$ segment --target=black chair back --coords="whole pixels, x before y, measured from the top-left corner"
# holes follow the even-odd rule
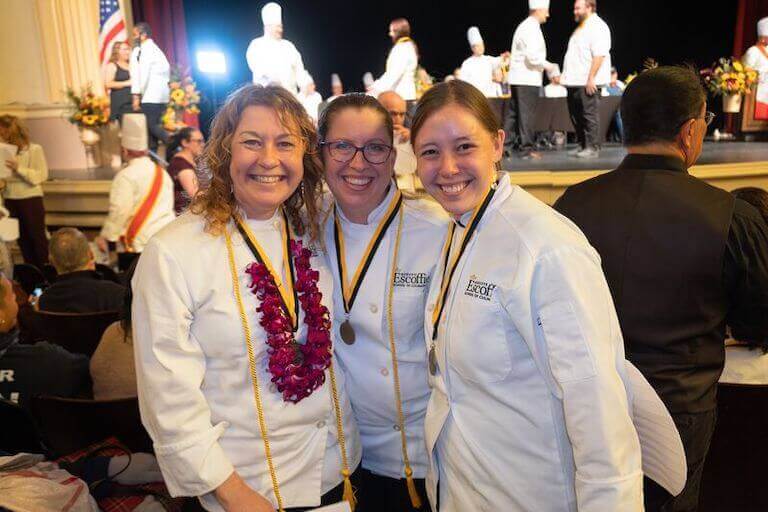
[[[112,400],[93,400],[38,396],[31,399],[30,408],[41,433],[42,437],[53,456],[58,457],[70,454],[113,436],[133,452],[153,453],[152,443],[141,422],[137,397]]]
[[[40,436],[30,413],[14,403],[4,399],[0,398],[0,451],[6,452],[13,455],[20,452],[35,453],[47,453],[41,441]]]
[[[22,288],[27,295],[31,294],[36,288],[44,289],[49,284],[45,276],[41,270],[34,265],[26,263],[15,264],[13,270],[13,278]]]
[[[97,347],[104,332],[109,325],[120,319],[121,312],[114,311],[91,313],[68,313],[41,311],[35,311],[32,320],[36,337],[61,346],[71,352],[84,354],[90,357]]]
[[[116,272],[112,268],[108,266],[103,264],[97,263],[95,266],[95,271],[100,275],[103,280],[111,281],[119,284],[123,284],[119,278]]]
[[[717,422],[703,472],[699,508],[701,512],[718,512],[728,510],[743,512],[763,512],[768,510],[768,495],[765,491],[765,476],[768,463],[768,385],[719,384],[717,397],[718,403]]]

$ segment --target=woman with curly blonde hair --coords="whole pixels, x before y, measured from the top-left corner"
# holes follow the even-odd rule
[[[155,444],[155,450],[170,492],[177,496],[198,496],[206,509],[268,511],[310,507],[345,499],[353,503],[351,473],[361,461],[359,438],[341,372],[335,373],[330,332],[332,281],[319,250],[317,200],[321,185],[316,133],[306,112],[292,94],[279,87],[246,86],[232,94],[217,114],[203,159],[210,175],[188,211],[151,239],[140,259],[134,280],[133,323],[138,391],[143,421]]]

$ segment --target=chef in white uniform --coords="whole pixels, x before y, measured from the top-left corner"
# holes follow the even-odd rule
[[[339,97],[344,94],[343,85],[339,75],[336,73],[331,74],[331,96],[326,99],[327,103],[331,102]]]
[[[318,115],[319,111],[319,107],[323,100],[321,95],[316,90],[314,81],[311,75],[307,75],[307,83],[305,87],[297,96],[315,125],[317,124]]]
[[[251,40],[246,53],[246,59],[253,76],[253,83],[262,85],[275,84],[280,85],[295,94],[307,85],[309,78],[300,53],[291,42],[283,38],[282,9],[277,3],[271,2],[262,7],[261,15],[264,27],[264,36]]]
[[[415,77],[418,64],[418,54],[416,46],[410,36],[411,31],[409,22],[402,17],[391,21],[389,28],[389,35],[394,45],[390,51],[386,63],[385,73],[372,84],[371,88],[366,90],[376,97],[382,92],[391,90],[396,92],[407,101],[416,99],[416,92]]]
[[[497,177],[496,166],[502,156],[503,135],[487,103],[477,90],[458,80],[436,86],[426,93],[415,114],[412,131],[419,175],[426,189],[454,218],[428,295],[425,325],[432,391],[425,424],[430,470],[426,486],[435,511],[438,478],[440,512],[487,510],[555,512],[580,511],[643,511],[643,478],[640,443],[631,416],[622,335],[597,254],[574,224],[511,182],[506,174]]]
[[[118,252],[141,253],[150,239],[165,226],[175,219],[173,183],[167,172],[149,158],[146,119],[143,114],[124,114],[121,133],[122,159],[128,163],[112,180],[109,199],[109,210],[99,236],[95,240],[102,253],[108,253],[108,242],[116,242]]]
[[[467,34],[468,41],[472,51],[472,55],[463,62],[460,70],[458,78],[471,84],[480,90],[486,97],[498,97],[501,93],[500,79],[502,62],[502,58],[485,55],[485,49],[484,42],[478,27],[474,26],[468,29]]]
[[[334,274],[334,327],[336,352],[344,371],[363,446],[362,478],[360,491],[361,509],[389,511],[427,510],[424,481],[428,467],[424,439],[424,417],[430,392],[427,382],[427,364],[423,336],[425,299],[449,222],[444,212],[434,202],[404,198],[393,179],[393,125],[387,110],[368,94],[352,93],[334,101],[322,114],[319,127],[326,181],[332,194],[324,233],[329,265]]]
[[[539,158],[539,154],[533,151],[534,141],[534,118],[542,84],[542,75],[545,70],[550,78],[557,75],[557,65],[548,61],[546,43],[540,26],[549,18],[549,0],[529,0],[529,16],[519,24],[514,33],[511,48],[509,69],[506,79],[510,87],[510,107],[517,115],[507,117],[508,120],[517,120],[514,127],[508,124],[505,128],[508,144],[513,138],[512,129],[515,127],[522,158]]]
[[[352,496],[350,476],[362,458],[358,435],[343,377],[329,351],[333,280],[321,253],[317,210],[298,211],[299,193],[306,204],[313,204],[320,192],[321,167],[306,154],[317,143],[313,126],[295,97],[280,87],[247,86],[234,93],[213,119],[208,166],[217,179],[197,196],[191,209],[153,238],[142,255],[133,282],[133,336],[139,401],[143,423],[154,442],[155,452],[167,486],[172,496],[198,496],[206,511],[250,510],[260,512],[330,504]],[[309,396],[295,394],[307,388],[287,388],[279,376],[292,365],[273,357],[268,341],[295,354],[297,347],[283,345],[282,339],[319,351],[292,362],[324,379],[307,384]],[[247,271],[256,266],[276,285],[269,296],[263,287],[252,291],[253,276]],[[313,254],[299,254],[294,242],[302,242]],[[271,106],[277,101],[286,107],[279,114]]]
[[[768,120],[768,16],[758,21],[757,28],[758,40],[755,45],[749,48],[745,54],[742,60],[745,65],[754,69],[759,73],[758,83],[756,91],[756,101],[754,119]]]

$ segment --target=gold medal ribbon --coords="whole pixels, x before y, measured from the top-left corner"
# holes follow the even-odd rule
[[[370,240],[353,276],[351,282],[348,282],[346,263],[344,240],[336,205],[334,205],[334,239],[337,263],[345,313],[349,314],[353,306],[358,292],[378,248],[386,233],[387,229],[391,225],[402,205],[402,193],[396,189],[388,208]]]
[[[294,284],[295,278],[295,273],[291,256],[289,225],[288,219],[284,211],[282,211],[283,221],[283,228],[281,232],[283,245],[283,269],[288,279],[284,284],[280,274],[276,272],[267,254],[263,249],[246,223],[238,216],[234,216],[235,225],[258,263],[265,265],[272,276],[281,296],[283,308],[290,319],[294,333],[298,328],[297,306],[298,300]]]
[[[433,329],[432,340],[436,340],[438,333],[438,326],[445,307],[447,293],[455,271],[462,256],[470,240],[477,228],[482,217],[495,193],[497,184],[493,183],[482,202],[474,211],[461,241],[459,249],[452,259],[449,266],[448,261],[455,228],[455,223],[451,223],[441,257],[443,264],[443,270],[440,293],[432,315]]]

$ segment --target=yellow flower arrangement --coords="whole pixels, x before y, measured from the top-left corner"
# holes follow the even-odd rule
[[[190,76],[184,73],[179,68],[174,68],[171,75],[171,79],[169,83],[170,91],[170,97],[168,107],[180,114],[184,112],[191,114],[196,114],[200,112],[199,105],[201,97],[195,83]]]
[[[757,71],[746,66],[738,60],[734,60],[722,58],[712,67],[714,68],[702,71],[707,88],[713,95],[728,95],[737,94],[742,95],[746,93],[756,85],[758,76]]]
[[[109,110],[110,104],[109,99],[103,96],[96,96],[92,89],[92,87],[89,83],[78,92],[72,89],[68,89],[66,93],[72,109],[72,113],[69,118],[70,122],[81,127],[95,127],[105,125],[109,122]]]

